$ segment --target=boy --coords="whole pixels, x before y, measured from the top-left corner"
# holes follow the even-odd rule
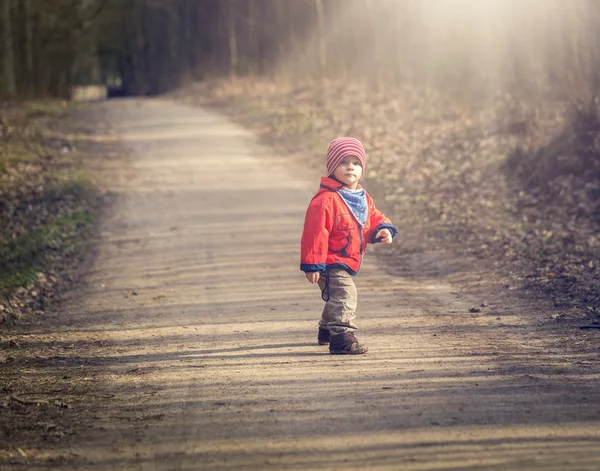
[[[379,242],[390,244],[397,233],[396,228],[384,214],[376,209],[370,196],[359,183],[365,169],[366,155],[363,145],[357,138],[340,137],[333,140],[328,147],[326,160],[328,177],[321,177],[320,188],[309,204],[306,214],[301,244],[301,269],[310,283],[318,283],[322,293],[322,298],[326,302],[319,325],[318,338],[319,345],[329,344],[330,354],[361,354],[367,352],[367,347],[359,343],[353,333],[358,329],[354,322],[357,303],[357,292],[352,277],[358,273],[367,244]]]

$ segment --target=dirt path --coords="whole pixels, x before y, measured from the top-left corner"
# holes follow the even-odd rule
[[[131,156],[126,169],[114,174],[104,169],[113,190],[120,194],[114,213],[103,225],[97,262],[84,287],[69,298],[58,318],[35,327],[20,340],[23,345],[40,345],[36,361],[61,373],[63,382],[86,382],[89,393],[79,405],[82,423],[73,425],[70,449],[36,446],[1,462],[1,469],[179,470],[346,469],[460,470],[493,469],[600,470],[600,399],[598,359],[563,353],[534,326],[538,316],[522,316],[521,304],[506,291],[492,296],[480,313],[468,310],[484,300],[438,278],[385,275],[376,257],[370,254],[357,281],[360,296],[359,337],[371,347],[367,356],[335,357],[316,344],[316,323],[321,304],[317,288],[306,283],[298,267],[298,244],[305,207],[317,184],[303,169],[288,165],[259,146],[248,132],[207,111],[158,100],[110,103],[107,110]]]

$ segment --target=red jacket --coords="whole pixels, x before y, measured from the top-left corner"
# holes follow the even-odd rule
[[[398,232],[389,219],[380,211],[376,209],[373,201],[367,192],[368,217],[365,224],[362,228],[343,198],[337,192],[344,188],[343,184],[332,178],[322,177],[320,188],[309,204],[306,214],[301,243],[301,270],[308,272],[322,272],[331,268],[343,268],[353,276],[359,271],[366,248],[367,243],[376,243],[375,236],[379,230],[386,228],[390,230],[394,238]]]

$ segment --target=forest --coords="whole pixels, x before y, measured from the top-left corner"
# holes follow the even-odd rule
[[[477,2],[466,0],[91,0],[2,0],[2,95],[8,99],[68,95],[71,85],[122,82],[130,95],[156,94],[206,77],[252,76],[299,82],[321,78],[367,81],[375,88],[405,84],[483,98],[504,92],[520,93],[526,97],[589,98],[599,88],[597,43],[600,6],[594,0],[575,0],[567,4],[558,0],[484,0]]]

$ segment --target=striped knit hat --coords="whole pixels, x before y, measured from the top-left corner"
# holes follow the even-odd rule
[[[352,155],[358,157],[361,163],[364,172],[366,165],[366,155],[365,150],[362,144],[358,139],[350,137],[338,137],[329,144],[326,157],[327,175],[332,175],[334,171],[344,158]]]

